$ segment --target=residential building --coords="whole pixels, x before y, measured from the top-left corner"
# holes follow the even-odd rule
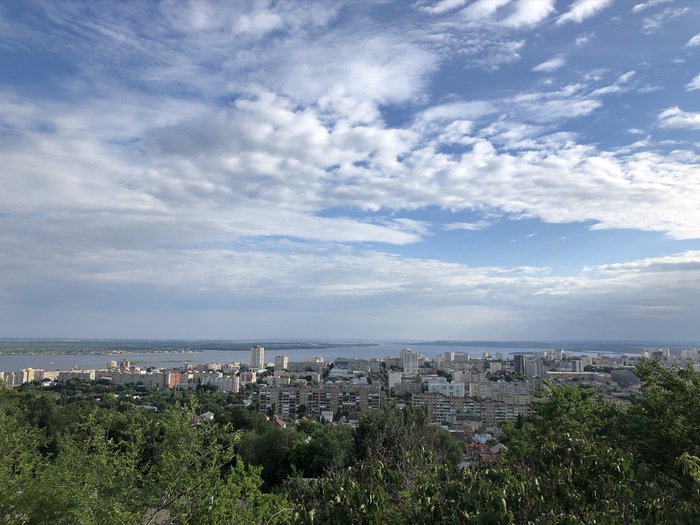
[[[409,348],[405,348],[401,350],[401,359],[403,368],[404,376],[414,376],[418,375],[418,353]]]
[[[450,397],[436,393],[413,394],[412,399],[414,406],[422,406],[427,408],[429,416],[433,422],[447,422],[449,414],[469,412],[476,415],[486,424],[494,424],[504,421],[511,421],[517,419],[518,415],[531,415],[531,409],[528,405],[515,403],[507,401],[500,401],[489,399],[477,399],[469,397]]]
[[[433,393],[437,393],[451,397],[465,397],[465,384],[462,382],[446,382],[430,381],[428,384],[428,392]]]
[[[279,372],[288,368],[288,356],[286,355],[280,355],[275,357],[274,366],[274,368],[275,372]]]
[[[262,346],[256,345],[251,348],[251,354],[250,365],[251,369],[256,370],[260,370],[265,367],[264,352],[264,347]]]
[[[306,406],[306,413],[320,416],[322,412],[327,411],[337,412],[339,409],[353,411],[358,410],[379,409],[385,396],[381,389],[371,386],[344,385],[340,386],[308,387],[280,387],[276,388],[262,387],[259,394],[259,411],[267,415],[271,410],[274,414],[284,417],[292,417],[296,415],[300,406]]]

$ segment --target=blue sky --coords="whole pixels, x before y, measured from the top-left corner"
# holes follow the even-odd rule
[[[212,2],[200,1],[0,2],[0,332],[0,336],[193,338],[596,339],[700,340],[700,4],[694,1],[528,0],[465,0],[373,2]]]

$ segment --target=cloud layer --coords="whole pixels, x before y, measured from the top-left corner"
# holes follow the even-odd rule
[[[0,159],[0,238],[6,247],[0,255],[0,311],[7,321],[0,335],[50,335],[64,326],[63,335],[169,335],[205,337],[215,323],[233,316],[242,320],[232,329],[220,326],[211,337],[255,337],[270,329],[275,336],[466,337],[623,337],[638,321],[661,338],[696,319],[690,296],[699,291],[676,283],[697,281],[698,251],[678,249],[675,253],[587,267],[560,254],[546,267],[508,256],[498,265],[470,264],[468,243],[458,261],[431,252],[446,232],[463,235],[487,230],[495,222],[535,221],[543,225],[583,224],[593,230],[652,232],[679,243],[700,239],[700,170],[697,151],[700,108],[664,86],[664,96],[654,99],[660,77],[654,73],[669,57],[658,56],[658,64],[591,61],[584,50],[613,34],[615,4],[607,0],[548,1],[445,1],[390,5],[308,2],[302,10],[291,4],[198,2],[34,4],[0,7],[3,57],[60,57],[33,77],[18,74],[0,86]],[[637,38],[654,38],[683,16],[699,16],[692,4],[671,7],[652,1],[632,7]],[[583,330],[576,318],[608,320],[614,310],[623,329]],[[667,54],[694,56],[696,35],[691,30]],[[700,88],[687,74],[674,92],[688,93]],[[96,313],[102,308],[116,321],[113,333]],[[557,328],[545,322],[555,311],[559,317]],[[580,35],[562,36],[574,24]],[[275,323],[252,321],[265,314]]]

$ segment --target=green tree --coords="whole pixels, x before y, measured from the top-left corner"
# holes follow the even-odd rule
[[[358,459],[377,459],[391,468],[400,468],[407,452],[425,450],[431,452],[439,463],[450,463],[455,465],[460,462],[463,456],[461,445],[447,432],[431,422],[425,409],[412,407],[397,408],[389,405],[380,411],[368,411],[363,414],[355,433],[356,452]]]
[[[297,430],[305,438],[296,442],[295,446],[292,451],[292,461],[304,477],[311,478],[321,477],[335,470],[346,467],[354,462],[354,447],[352,430],[346,426],[330,426],[311,421],[301,422]]]
[[[46,439],[43,416],[32,420],[23,417],[23,410],[53,402],[49,396],[38,402],[43,393],[14,392],[1,388],[0,396],[0,522],[34,524],[56,523],[60,525],[172,523],[188,524],[289,523],[294,513],[284,495],[263,493],[260,469],[244,465],[236,451],[240,435],[222,424],[197,425],[194,408],[179,406],[157,413],[96,408],[100,402],[93,399],[93,411],[80,422],[56,427],[56,450],[42,452]],[[67,405],[56,405],[60,411],[79,406],[69,400]],[[46,408],[46,414],[53,414],[55,409]]]
[[[281,484],[288,478],[297,474],[300,470],[297,460],[299,455],[294,452],[304,445],[305,436],[291,428],[282,428],[267,424],[266,428],[260,432],[247,431],[242,435],[239,450],[241,456],[245,462],[262,468],[261,475],[267,488],[275,487]]]
[[[22,419],[17,417],[20,412],[17,402],[15,393],[0,383],[0,517],[1,523],[12,524],[26,523],[28,518],[23,496],[32,480],[33,472],[42,462],[37,446],[42,440],[41,433]]]

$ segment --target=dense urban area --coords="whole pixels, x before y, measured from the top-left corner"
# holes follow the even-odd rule
[[[274,355],[274,361],[266,362],[264,346],[253,345],[248,362],[190,364],[175,368],[143,368],[125,359],[106,361],[102,369],[49,370],[26,368],[0,376],[8,386],[15,387],[31,381],[46,386],[71,380],[96,381],[104,385],[132,385],[148,389],[190,389],[203,388],[234,394],[245,393],[242,402],[268,417],[282,419],[312,416],[327,422],[356,423],[363,411],[380,408],[390,397],[400,408],[408,403],[417,407],[425,407],[431,421],[454,431],[475,431],[529,414],[533,396],[548,382],[575,384],[596,392],[600,396],[613,400],[625,399],[640,383],[633,370],[639,359],[658,359],[664,366],[673,367],[700,364],[700,350],[693,348],[684,349],[674,356],[668,348],[647,349],[640,355],[603,354],[574,356],[561,349],[514,355],[485,352],[476,358],[469,354],[446,351],[435,359],[429,359],[410,348],[404,348],[398,356],[368,359],[341,357],[327,363],[321,357],[308,361],[290,362],[288,355]],[[148,409],[148,403],[137,403],[137,408]]]
[[[248,362],[189,364],[175,368],[140,368],[127,359],[109,360],[102,369],[47,370],[28,368],[0,375],[5,384],[0,391],[0,446],[5,453],[0,465],[4,485],[0,489],[0,517],[8,523],[694,523],[700,518],[700,405],[700,349],[651,348],[638,355],[574,355],[563,349],[510,355],[485,352],[478,356],[447,351],[432,360],[407,347],[397,356],[369,359],[343,358],[294,362],[281,352],[268,361],[264,346],[254,345]]]

